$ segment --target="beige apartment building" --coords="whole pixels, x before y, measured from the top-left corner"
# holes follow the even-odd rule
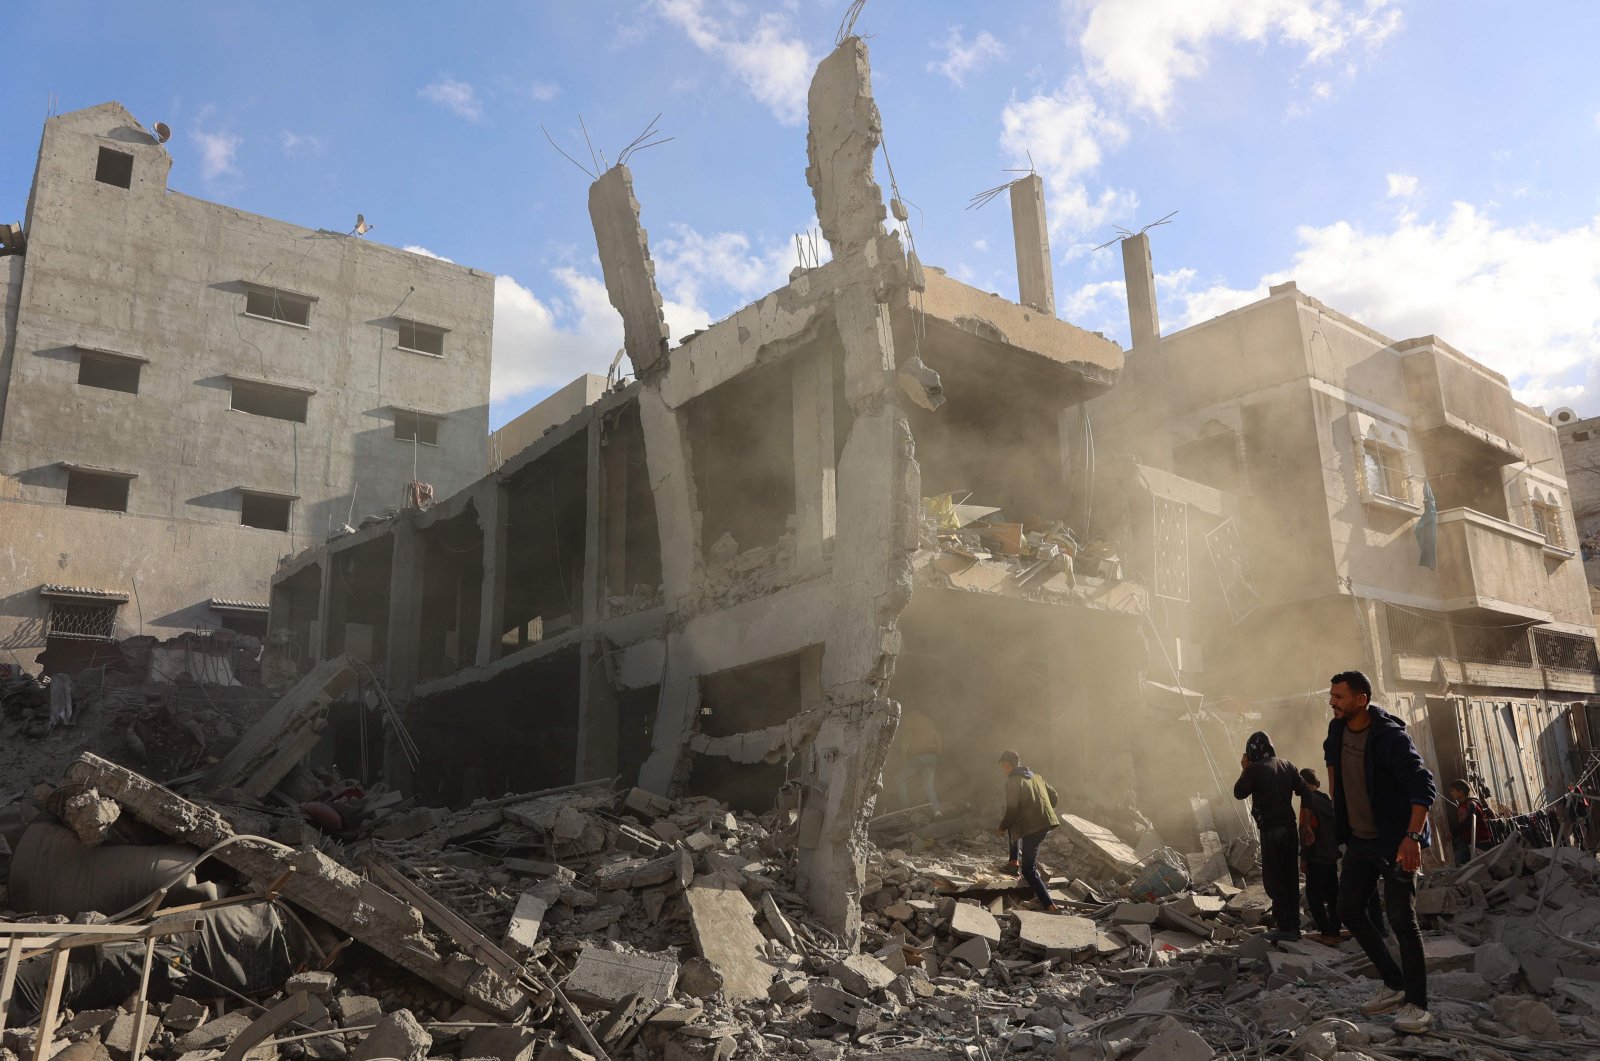
[[[1561,408],[1551,414],[1551,421],[1556,427],[1561,443],[1563,461],[1567,471],[1578,535],[1578,548],[1583,559],[1593,611],[1600,617],[1600,417],[1580,418],[1571,408]]]
[[[493,277],[483,272],[377,244],[352,232],[307,229],[182,194],[167,187],[172,159],[164,145],[119,104],[107,103],[47,120],[23,226],[7,232],[0,276],[0,661],[28,666],[48,644],[61,668],[117,637],[225,628],[265,634],[268,584],[279,559],[371,513],[400,508],[413,479],[447,494],[482,473],[486,441]]]
[[[1542,411],[1516,402],[1506,379],[1434,335],[1395,341],[1284,283],[1260,301],[1161,337],[1147,237],[1124,242],[1134,343],[1120,387],[1089,404],[1102,462],[1102,504],[1136,545],[1133,562],[1154,573],[1152,616],[1168,657],[1202,661],[1181,675],[1191,710],[1236,719],[1235,730],[1266,727],[1296,763],[1320,764],[1328,676],[1358,666],[1374,680],[1376,701],[1405,719],[1439,778],[1480,782],[1503,808],[1520,812],[1543,807],[1583,770],[1600,716],[1589,716],[1600,675],[1574,510],[1556,429]]]

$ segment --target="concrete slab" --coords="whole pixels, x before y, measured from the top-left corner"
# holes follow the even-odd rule
[[[1077,845],[1088,849],[1106,863],[1113,865],[1118,873],[1131,872],[1137,865],[1138,859],[1133,849],[1109,830],[1074,815],[1065,814],[1060,816],[1063,830]]]
[[[989,966],[992,956],[991,948],[987,939],[981,936],[974,936],[950,952],[948,957],[962,962],[976,970],[983,970]]]
[[[694,937],[699,953],[716,967],[725,979],[724,993],[730,1001],[764,999],[775,970],[764,956],[765,939],[754,923],[755,912],[749,901],[739,890],[696,883],[685,892]]]
[[[1015,910],[1011,915],[1017,922],[1020,941],[1024,946],[1051,956],[1078,954],[1095,948],[1099,933],[1093,921],[1083,917]]]
[[[950,929],[953,934],[960,937],[980,937],[997,944],[1001,937],[1001,928],[996,918],[986,910],[971,904],[955,901],[950,912]]]
[[[678,962],[670,957],[609,951],[585,943],[563,989],[576,1004],[589,1008],[611,1009],[633,993],[664,1002],[670,999],[677,980]]]

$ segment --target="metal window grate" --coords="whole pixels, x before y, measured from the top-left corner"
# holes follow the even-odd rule
[[[1475,627],[1456,624],[1454,628],[1457,658],[1464,661],[1521,666],[1532,666],[1532,654],[1526,626],[1495,627]]]
[[[1155,548],[1155,576],[1153,590],[1159,596],[1181,601],[1189,601],[1189,560],[1187,506],[1185,502],[1155,494],[1153,511]]]
[[[57,601],[51,603],[49,637],[79,640],[108,641],[115,640],[115,626],[118,606],[114,604],[92,604],[70,603]]]
[[[1403,654],[1431,657],[1450,657],[1452,653],[1448,624],[1440,615],[1386,605],[1385,612],[1387,628],[1392,651]]]
[[[1593,672],[1598,669],[1596,644],[1593,640],[1571,635],[1539,631],[1534,634],[1540,663],[1546,667]]]

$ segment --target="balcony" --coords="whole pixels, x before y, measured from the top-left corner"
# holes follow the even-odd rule
[[[1472,509],[1456,508],[1438,512],[1438,561],[1439,591],[1445,611],[1478,611],[1548,623],[1556,612],[1552,580],[1548,577],[1546,542],[1541,534]]]
[[[1393,347],[1402,360],[1415,430],[1442,452],[1453,454],[1464,462],[1500,465],[1523,460],[1525,455],[1517,439],[1516,409],[1507,380],[1445,344],[1433,335],[1398,342]]]

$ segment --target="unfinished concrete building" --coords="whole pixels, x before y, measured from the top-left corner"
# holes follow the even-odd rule
[[[107,103],[47,120],[23,227],[8,232],[0,273],[0,533],[7,561],[0,579],[0,659],[27,664],[47,642],[70,670],[69,648],[144,632],[161,636],[219,626],[264,634],[268,583],[278,559],[371,512],[399,508],[413,479],[449,493],[483,473],[494,277],[486,273],[370,242],[353,233],[305,229],[169,190],[171,159],[158,139],[117,103]]]
[[[1582,773],[1600,716],[1589,718],[1600,674],[1569,489],[1555,430],[1543,413],[1515,401],[1506,380],[1433,335],[1395,341],[1283,283],[1258,302],[1162,337],[1147,236],[1123,241],[1133,341],[1121,386],[1086,407],[1102,454],[1097,522],[1129,546],[1130,563],[1149,574],[1156,652],[1191,719],[1230,719],[1236,735],[1266,727],[1298,764],[1320,764],[1328,676],[1343,669],[1361,668],[1374,679],[1375,700],[1406,719],[1437,776],[1469,778],[1508,812],[1541,809]],[[1144,754],[1156,760],[1183,758],[1194,731],[1188,723],[1156,733]],[[1226,772],[1240,747],[1216,749]]]
[[[1115,383],[1123,357],[1117,344],[1056,319],[1050,307],[1042,196],[1035,178],[1013,197],[1025,305],[971,288],[917,262],[872,173],[881,134],[863,41],[851,38],[821,63],[811,87],[807,177],[833,260],[794,271],[788,285],[671,347],[628,169],[616,165],[590,187],[589,201],[608,293],[623,319],[634,381],[601,396],[462,493],[297,557],[274,578],[272,619],[315,657],[356,650],[348,629],[375,630],[365,657],[383,667],[422,756],[411,785],[455,806],[478,796],[611,776],[662,793],[711,795],[744,809],[787,808],[806,896],[837,930],[851,935],[859,915],[862,839],[903,702],[925,713],[943,733],[951,766],[940,786],[992,793],[1000,749],[1021,746],[1075,797],[1108,807],[1126,791],[1127,742],[1101,740],[1122,706],[1142,695],[1135,666],[1094,666],[1137,645],[1145,593],[1122,577],[1112,551],[1072,539],[1068,471],[1080,405]]]

